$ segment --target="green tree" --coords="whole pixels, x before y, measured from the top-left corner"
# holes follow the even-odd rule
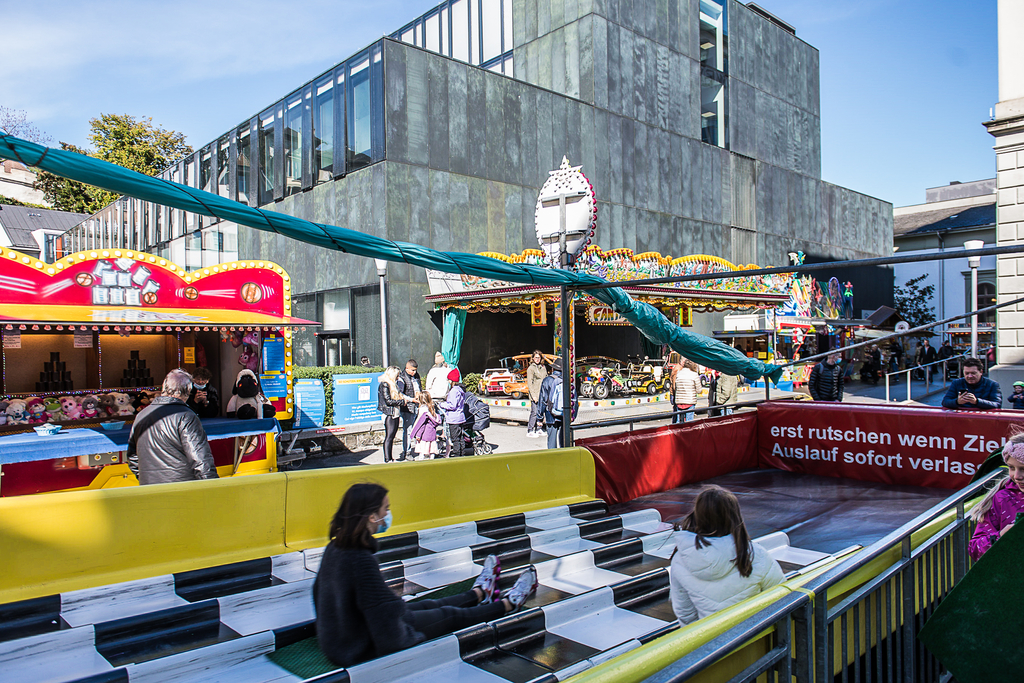
[[[193,152],[183,134],[154,125],[151,118],[137,119],[130,115],[101,114],[99,118],[90,120],[89,142],[95,147],[95,151],[84,150],[65,142],[59,143],[62,149],[95,157],[147,175],[155,175],[175,160]],[[116,199],[116,194],[42,171],[38,175],[36,185],[56,209],[93,214]]]
[[[915,327],[936,321],[934,310],[931,304],[935,289],[934,285],[919,286],[928,276],[924,274],[909,280],[902,285],[894,287],[894,308],[907,322],[911,327]]]

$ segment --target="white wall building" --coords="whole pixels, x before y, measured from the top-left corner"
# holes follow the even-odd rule
[[[21,163],[11,160],[0,161],[0,196],[26,203],[37,204],[48,206],[43,192],[34,188],[36,174]],[[0,203],[4,202],[0,198]]]

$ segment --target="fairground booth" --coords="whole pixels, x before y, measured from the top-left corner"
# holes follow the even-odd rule
[[[207,367],[220,397],[219,414],[204,421],[220,476],[275,470],[274,433],[279,430],[277,420],[293,416],[291,327],[317,324],[290,316],[290,278],[281,267],[269,262],[233,262],[191,272],[158,256],[125,250],[99,250],[75,253],[50,264],[6,248],[0,257],[0,326],[3,338],[0,425],[0,496],[70,489],[122,486],[136,483],[123,459],[132,421],[157,393],[168,370]],[[240,371],[251,370],[258,378],[262,393],[276,412],[275,418],[241,420],[223,417]]]

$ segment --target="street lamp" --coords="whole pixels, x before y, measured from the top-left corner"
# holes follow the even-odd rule
[[[379,279],[381,318],[382,350],[382,361],[385,368],[389,367],[389,355],[386,294],[385,281],[387,270],[387,261],[382,259],[374,259]]]
[[[977,272],[980,265],[980,256],[968,256],[968,263],[971,270],[971,312],[975,314],[971,316],[971,358],[977,358],[978,324],[977,312],[978,308],[977,300],[978,292]],[[984,241],[980,240],[969,240],[964,242],[964,246],[966,250],[976,250],[984,247]]]

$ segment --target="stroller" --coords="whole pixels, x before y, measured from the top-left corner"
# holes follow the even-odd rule
[[[490,454],[494,449],[486,440],[482,432],[489,427],[490,419],[489,406],[473,393],[467,393],[464,408],[467,418],[464,428],[467,439],[471,442],[473,454]]]

